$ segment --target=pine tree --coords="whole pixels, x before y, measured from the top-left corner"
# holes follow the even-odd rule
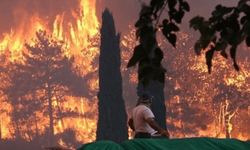
[[[27,127],[32,124],[36,124],[37,119],[38,119],[35,115],[37,111],[42,112],[44,116],[48,116],[49,120],[48,125],[49,123],[49,144],[55,144],[54,137],[54,123],[58,121],[58,117],[62,122],[62,117],[60,113],[56,114],[57,107],[53,105],[53,101],[60,102],[65,101],[65,96],[82,96],[81,89],[83,82],[83,78],[79,75],[77,70],[73,66],[74,61],[74,57],[69,58],[65,55],[65,51],[63,49],[63,44],[52,39],[51,36],[48,36],[45,31],[40,31],[36,33],[36,39],[34,40],[34,44],[25,44],[26,49],[23,55],[23,60],[14,62],[13,65],[12,72],[10,72],[11,84],[7,86],[2,91],[8,96],[8,100],[15,110],[12,113],[12,119],[15,120],[15,125],[18,130],[19,122],[24,122]]]
[[[120,41],[120,34],[116,34],[115,26],[113,17],[109,10],[107,9],[103,12],[102,16],[103,22],[102,20],[101,37],[100,55],[99,62],[99,91],[98,95],[99,103],[99,118],[97,128],[97,140],[110,140],[115,142],[120,143],[128,139],[127,126],[127,116],[124,101],[122,95],[122,80],[120,68],[121,62],[120,49],[119,45]]]

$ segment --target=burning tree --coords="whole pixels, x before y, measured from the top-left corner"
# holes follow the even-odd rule
[[[161,31],[165,38],[173,47],[176,47],[177,41],[176,33],[180,30],[177,24],[180,24],[184,16],[185,12],[189,12],[190,8],[188,3],[184,0],[151,0],[149,5],[143,4],[140,12],[138,21],[135,23],[136,31],[136,38],[140,41],[139,45],[135,46],[133,55],[129,61],[127,67],[135,66],[138,62],[138,79],[144,89],[148,90],[156,82],[165,83],[165,70],[162,64],[163,57],[164,55],[159,45],[159,41],[156,36],[157,31]],[[245,41],[247,46],[250,46],[250,6],[247,4],[248,0],[239,0],[237,7],[225,7],[221,5],[217,5],[210,18],[206,20],[202,17],[198,16],[190,20],[190,28],[192,28],[199,31],[201,35],[199,40],[195,43],[194,48],[197,55],[201,55],[202,52],[205,51],[206,64],[208,68],[208,72],[211,73],[213,55],[216,51],[220,52],[221,56],[228,58],[227,52],[226,51],[228,46],[230,46],[230,56],[233,61],[234,68],[239,72],[239,67],[236,61],[236,51],[240,44]],[[167,10],[169,18],[164,18],[160,23],[160,18],[164,10]],[[160,89],[162,85],[160,84],[156,86]],[[164,107],[166,105],[162,104],[159,109]],[[165,115],[161,115],[162,118],[165,118]]]
[[[82,92],[83,79],[77,69],[73,67],[74,57],[66,56],[66,52],[63,47],[63,43],[53,40],[52,37],[47,35],[45,31],[40,31],[36,33],[36,39],[32,41],[35,42],[31,44],[25,43],[26,48],[23,53],[23,60],[16,60],[12,65],[10,73],[11,84],[5,87],[2,91],[8,96],[8,100],[13,106],[12,116],[15,121],[15,130],[18,136],[24,137],[29,134],[28,139],[31,140],[44,130],[37,124],[38,120],[43,120],[45,119],[36,115],[41,114],[44,116],[49,116],[49,126],[48,130],[50,143],[54,145],[54,124],[60,120],[63,124],[62,118],[68,115],[74,116],[78,114],[74,112],[70,112],[62,113],[58,103],[65,101],[65,96],[82,96],[81,90]],[[18,132],[22,125],[26,125],[28,134]],[[35,135],[31,134],[31,126],[36,128],[35,131],[36,131]],[[45,127],[46,123],[44,123]]]
[[[11,84],[10,83],[10,80],[8,72],[10,65],[10,63],[8,63],[8,60],[10,56],[8,55],[9,53],[9,51],[6,51],[4,54],[3,50],[0,54],[0,82],[1,80],[0,89],[0,99],[1,97],[0,102],[0,140],[2,139],[3,123],[6,122],[2,119],[4,118],[3,115],[4,113],[7,114],[6,102],[2,101],[7,98],[6,97],[6,96],[2,89],[7,85]]]
[[[181,29],[175,24],[180,24],[185,13],[190,11],[189,4],[183,0],[151,0],[150,5],[142,4],[142,8],[139,15],[139,19],[135,24],[136,29],[137,27],[136,36],[140,41],[140,44],[135,47],[133,55],[128,63],[127,67],[135,66],[139,62],[138,76],[144,87],[148,86],[150,82],[156,80],[164,83],[165,79],[161,76],[167,71],[160,65],[163,58],[163,53],[159,46],[156,37],[156,33],[160,30],[172,46],[176,48],[177,37],[175,33]],[[240,44],[244,41],[249,48],[250,44],[250,7],[247,0],[239,0],[238,5],[234,7],[225,7],[220,4],[216,6],[209,20],[205,20],[204,17],[197,16],[190,20],[190,28],[192,28],[199,31],[201,35],[199,40],[195,43],[194,48],[197,55],[200,55],[202,50],[206,51],[206,55],[205,55],[208,72],[211,73],[212,59],[215,51],[220,52],[221,56],[228,58],[228,55],[226,51],[228,46],[231,46],[229,52],[232,59],[234,68],[239,72],[239,67],[236,61],[236,51]],[[163,11],[168,5],[168,14],[169,18],[162,20],[162,23],[159,22]]]
[[[102,15],[103,23],[102,21],[101,36],[100,56],[99,61],[99,91],[98,95],[99,103],[99,118],[97,126],[97,140],[111,140],[120,143],[127,139],[128,139],[127,126],[127,116],[124,101],[122,95],[122,79],[120,69],[121,62],[120,49],[119,42],[120,44],[120,34],[116,34],[115,26],[112,14],[111,14],[107,8]]]
[[[207,74],[206,60],[203,59],[203,57],[193,56],[193,45],[196,37],[186,34],[183,30],[177,33],[178,41],[176,46],[177,50],[175,50],[161,34],[157,35],[157,40],[160,46],[166,53],[162,64],[168,67],[164,91],[165,97],[165,103],[167,106],[167,117],[168,129],[173,137],[183,137],[204,136],[225,138],[227,137],[240,139],[244,140],[248,138],[249,129],[247,129],[247,123],[249,123],[249,115],[248,110],[249,102],[248,98],[249,80],[249,60],[248,56],[249,52],[247,48],[242,46],[242,50],[239,56],[238,62],[241,67],[241,71],[239,72],[234,71],[225,59],[218,54],[214,56],[215,65],[213,66],[214,70],[211,76]],[[129,48],[131,54],[136,43],[134,40],[135,29],[132,27],[130,32],[123,41],[125,48]],[[130,79],[135,79],[137,76],[134,69],[129,69]],[[204,51],[200,55],[205,56]],[[136,89],[136,85],[133,85],[133,89]],[[128,56],[123,59],[128,60]],[[136,79],[132,83],[137,83]]]

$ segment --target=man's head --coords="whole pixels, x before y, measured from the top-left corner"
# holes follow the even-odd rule
[[[139,98],[140,103],[149,104],[153,103],[152,102],[152,95],[148,92],[144,92]]]

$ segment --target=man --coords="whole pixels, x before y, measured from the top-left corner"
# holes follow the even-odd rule
[[[151,135],[155,134],[157,131],[163,136],[169,137],[169,135],[168,131],[165,130],[158,126],[156,122],[155,122],[153,118],[155,117],[150,108],[152,101],[152,97],[150,93],[148,92],[146,92],[140,96],[139,99],[140,104],[135,108],[134,109],[132,113],[132,117],[129,119],[128,124],[130,128],[134,131],[135,131],[135,138],[151,138]]]

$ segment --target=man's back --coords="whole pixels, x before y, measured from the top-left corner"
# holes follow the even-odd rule
[[[135,137],[136,138],[151,138],[151,135],[157,132],[155,131],[158,131],[161,135],[165,136],[169,136],[169,135],[168,131],[165,130],[158,126],[158,125],[154,120],[154,115],[149,107],[151,106],[152,102],[152,95],[148,92],[146,92],[140,96],[138,100],[140,101],[140,105],[135,108],[132,113],[132,117],[128,120],[128,124],[131,129],[136,132]]]
[[[138,132],[151,133],[149,134],[155,133],[155,130],[151,128],[149,124],[146,121],[147,118],[154,118],[154,116],[152,112],[147,106],[143,105],[139,105],[135,108],[134,109],[132,113],[134,122],[135,132],[138,133]]]

